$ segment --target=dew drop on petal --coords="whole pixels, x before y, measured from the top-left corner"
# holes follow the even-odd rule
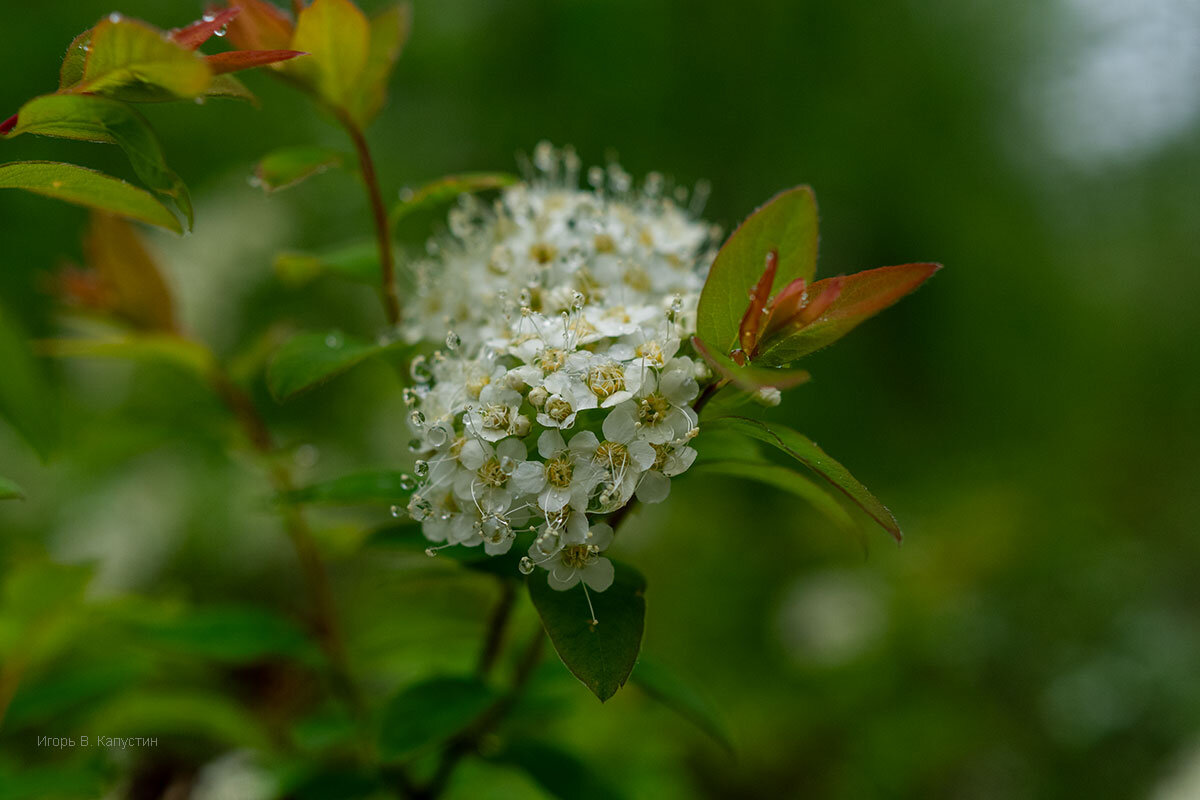
[[[525,575],[531,574],[534,570],[535,566],[533,561],[527,556],[525,556],[520,559],[518,568],[521,573]]]
[[[216,15],[210,12],[206,12],[201,16],[202,21],[210,23],[216,19]]]
[[[390,508],[390,512],[392,517],[396,518],[400,517],[403,513],[403,508],[398,505],[392,505]]]
[[[414,467],[415,471],[418,477],[425,477],[429,474],[430,468],[429,462],[425,460],[416,460]]]
[[[454,351],[458,349],[461,344],[461,338],[453,331],[449,331],[446,335],[445,342],[446,348],[450,351]]]
[[[411,412],[409,419],[413,426],[419,428],[423,427],[425,422],[425,416],[420,410],[415,410]]]
[[[417,482],[413,476],[403,472],[400,477],[400,485],[403,490],[411,490],[415,488],[417,484]]]

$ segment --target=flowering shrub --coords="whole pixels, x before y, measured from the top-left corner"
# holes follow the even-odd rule
[[[498,575],[503,593],[487,629],[477,676],[438,677],[405,689],[388,701],[376,734],[380,763],[371,775],[409,797],[436,797],[454,768],[497,725],[529,678],[545,635],[539,628],[506,693],[497,694],[489,679],[521,580],[562,662],[603,701],[629,680],[642,644],[646,585],[637,569],[610,559],[609,551],[634,506],[668,500],[672,481],[697,466],[790,489],[845,529],[855,523],[825,488],[834,488],[899,540],[897,520],[848,471],[800,433],[736,413],[742,403],[776,404],[809,373],[790,366],[918,287],[938,266],[909,264],[816,281],[817,220],[814,196],[806,186],[785,190],[747,218],[729,237],[699,217],[708,188],[685,189],[653,173],[639,183],[616,164],[586,169],[572,149],[538,145],[521,178],[492,173],[451,176],[404,195],[389,209],[363,132],[384,103],[388,78],[408,33],[409,8],[397,4],[369,20],[348,0],[298,2],[295,18],[261,0],[242,1],[169,33],[114,14],[79,36],[66,53],[58,91],[30,101],[0,127],[5,139],[26,133],[115,144],[124,150],[145,189],[69,163],[17,162],[0,165],[0,188],[18,188],[93,208],[85,269],[64,271],[55,282],[64,305],[108,320],[110,333],[38,342],[43,355],[167,360],[199,376],[228,411],[275,487],[282,521],[304,569],[310,596],[311,638],[320,645],[333,692],[365,728],[375,725],[348,661],[324,568],[304,507],[318,500],[383,507],[412,522],[391,532],[397,540]],[[344,130],[354,148],[375,234],[371,248],[324,255],[280,254],[280,275],[328,273],[377,285],[386,322],[373,342],[332,331],[303,332],[276,347],[262,377],[279,403],[369,359],[404,360],[409,451],[391,468],[298,487],[260,410],[253,383],[179,328],[168,287],[128,219],[180,232],[193,224],[192,202],[135,103],[253,96],[227,73],[260,66],[306,94]],[[275,192],[349,161],[336,152],[303,144],[266,155],[255,173],[256,184]],[[398,259],[391,229],[413,211],[452,200],[446,234],[430,239],[425,257]],[[407,758],[426,744],[440,749],[438,768],[419,780],[408,774]],[[710,430],[749,440],[734,458],[703,445]],[[240,49],[208,56],[197,52],[212,36],[224,36]],[[23,416],[37,408],[0,403],[21,431],[37,430]],[[422,722],[431,696],[447,725],[431,732]],[[20,497],[20,488],[0,477],[0,499]],[[1,346],[23,351],[19,338],[0,327]],[[787,467],[759,452],[763,443],[790,459]]]

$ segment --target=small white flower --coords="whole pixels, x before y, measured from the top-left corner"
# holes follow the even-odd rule
[[[559,511],[569,504],[578,509],[586,509],[588,493],[595,484],[596,473],[587,457],[587,440],[576,436],[569,448],[558,430],[551,429],[543,432],[538,439],[538,451],[544,461],[526,461],[519,465],[513,476],[512,482],[514,487],[521,492],[537,495],[538,506],[547,513]]]
[[[568,429],[573,426],[579,411],[598,407],[597,398],[579,377],[560,371],[547,376],[543,385],[549,394],[545,402],[537,415],[537,422],[548,428]]]
[[[528,423],[518,412],[523,399],[519,392],[500,384],[488,384],[480,393],[479,402],[469,407],[465,423],[469,432],[489,442],[494,442],[519,432],[522,426],[521,419]]]
[[[549,556],[543,555],[535,546],[530,548],[529,557],[548,571],[548,584],[555,590],[564,591],[577,585],[581,580],[594,591],[603,592],[613,583],[614,569],[611,560],[598,555],[607,549],[613,538],[613,529],[605,523],[592,526],[584,543],[565,545]]]
[[[650,504],[662,502],[670,493],[670,478],[683,473],[693,464],[697,456],[697,451],[689,446],[673,443],[654,445],[655,458],[649,469],[642,475],[636,489],[636,496],[640,501]]]

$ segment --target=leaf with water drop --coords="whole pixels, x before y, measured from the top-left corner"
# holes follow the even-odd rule
[[[615,694],[625,683],[637,660],[644,629],[646,581],[634,567],[614,561],[615,574],[613,584],[603,592],[590,592],[591,609],[582,584],[566,591],[556,591],[548,585],[545,571],[540,569],[526,578],[530,596],[557,652],[568,669],[603,702]]]
[[[778,257],[771,293],[798,278],[810,280],[815,273],[818,243],[816,202],[812,190],[806,186],[799,186],[779,193],[751,215],[732,233],[718,252],[702,290],[697,311],[697,335],[719,352],[726,353],[735,345],[741,321],[746,311],[750,293],[762,275],[767,254],[774,249]]]
[[[182,234],[182,228],[177,218],[151,194],[126,182],[93,170],[70,164],[45,161],[26,161],[0,164],[0,188],[16,188],[79,205],[113,213],[120,216],[145,222]]]
[[[515,184],[519,179],[515,176],[504,173],[464,173],[443,177],[405,194],[400,201],[392,208],[389,220],[393,227],[412,213],[451,201],[463,194],[469,194],[502,188]]]
[[[368,359],[405,346],[401,341],[374,343],[335,331],[324,333],[301,333],[292,338],[277,351],[267,366],[266,376],[268,388],[275,399],[282,401],[329,380]]]
[[[161,31],[143,22],[124,18],[115,14],[103,20],[92,29],[85,58],[77,79],[75,65],[68,70],[65,65],[61,78],[60,91],[99,94],[131,102],[152,102],[192,98],[204,93],[212,79],[212,71],[200,55],[173,41]],[[74,44],[67,58],[72,58]]]
[[[324,147],[309,145],[301,145],[281,148],[273,151],[265,156],[256,167],[255,176],[263,189],[269,192],[276,191],[294,186],[308,178],[334,168],[343,166],[347,161],[346,156],[340,152]]]
[[[15,126],[4,137],[13,138],[24,133],[83,141],[114,144],[123,150],[138,177],[155,193],[171,199],[187,219],[189,228],[193,223],[193,210],[187,188],[179,176],[168,167],[160,143],[146,119],[136,110],[126,103],[97,95],[54,94],[42,96],[29,101],[19,109]]]
[[[833,301],[815,319],[792,330],[786,330],[773,340],[762,343],[762,354],[755,362],[766,367],[786,364],[835,342],[862,322],[890,306],[919,287],[942,267],[937,263],[915,263],[868,270],[837,279],[828,279],[816,282],[808,289],[811,296],[821,295],[823,286],[831,280],[840,281],[840,290]]]

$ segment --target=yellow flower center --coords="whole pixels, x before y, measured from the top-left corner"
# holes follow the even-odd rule
[[[507,430],[510,424],[511,419],[512,409],[505,405],[492,403],[487,405],[484,409],[482,416],[482,423],[485,428],[496,430]]]
[[[552,245],[543,242],[539,242],[532,245],[530,249],[530,257],[540,264],[546,264],[552,261],[557,254],[556,248]]]
[[[620,364],[613,362],[609,362],[591,368],[588,373],[588,385],[592,392],[602,401],[625,388],[624,371]]]
[[[593,457],[594,462],[608,467],[611,471],[616,472],[621,470],[628,466],[630,459],[627,447],[619,443],[606,440],[599,445]]]
[[[663,396],[657,392],[641,399],[638,409],[638,420],[645,425],[657,425],[664,421],[671,408],[669,401]]]
[[[588,545],[571,545],[566,547],[562,550],[561,557],[562,563],[567,566],[572,568],[579,569],[587,566],[593,556]]]
[[[661,345],[656,341],[648,341],[637,346],[635,353],[638,357],[643,358],[655,365],[662,366],[665,360],[663,351]]]
[[[555,422],[561,424],[567,420],[573,412],[571,404],[561,397],[555,396],[549,399],[545,406],[545,413]]]
[[[535,363],[539,366],[546,372],[554,372],[561,368],[565,363],[568,354],[565,350],[558,348],[546,348],[539,353],[535,359]]]
[[[484,485],[491,487],[502,487],[507,481],[509,476],[503,469],[498,458],[493,457],[486,461],[477,472],[478,477]]]
[[[566,489],[570,487],[573,473],[573,465],[569,459],[562,457],[556,457],[548,460],[544,467],[546,479],[551,486],[560,489]]]

